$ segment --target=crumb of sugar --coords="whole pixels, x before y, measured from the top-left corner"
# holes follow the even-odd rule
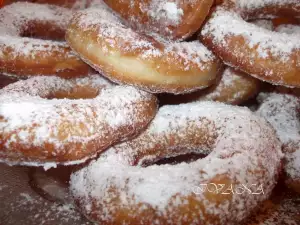
[[[180,22],[181,24],[181,16],[182,18],[184,12],[183,11],[182,9],[178,7],[178,3],[174,2],[169,2],[158,0],[152,0],[150,6],[149,5],[148,15],[153,19],[158,21],[162,19],[167,20],[167,25],[178,25]]]

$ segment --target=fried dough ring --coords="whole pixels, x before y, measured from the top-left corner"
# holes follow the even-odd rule
[[[275,132],[264,119],[257,117],[247,109],[230,106],[214,102],[199,102],[193,103],[161,107],[157,115],[144,132],[136,138],[108,149],[97,161],[93,161],[90,165],[74,173],[71,177],[71,192],[81,211],[91,220],[100,224],[162,224],[203,224],[201,225],[237,224],[253,211],[258,204],[269,196],[276,182],[281,162],[281,144],[277,138]],[[234,194],[222,194],[215,189],[215,193],[200,188],[206,184],[225,185],[225,189],[231,185],[235,187],[239,185],[262,184],[265,194],[258,195],[246,193]],[[148,165],[160,159],[172,157],[190,153],[195,153],[208,155],[204,158],[190,163],[184,163],[173,165],[154,165],[146,167],[141,166]]]
[[[155,93],[165,92],[178,94],[191,92],[198,89],[202,89],[212,84],[221,66],[220,61],[204,46],[197,41],[191,42],[168,42],[158,37],[154,38],[138,33],[127,26],[104,3],[95,8],[91,8],[78,12],[73,18],[67,31],[66,38],[71,47],[89,64],[108,78],[118,83],[133,85],[148,91]]]
[[[299,117],[300,107],[300,101],[299,97],[287,94],[272,93],[266,94],[261,93],[258,97],[258,99],[261,104],[258,110],[257,109],[257,114],[265,118],[275,129],[283,145],[283,151],[285,155],[285,161],[284,170],[286,174],[286,182],[288,186],[292,188],[296,191],[300,193],[300,126],[300,121]]]
[[[224,71],[221,79],[219,83],[210,87],[206,90],[202,91],[202,93],[197,100],[206,100],[222,102],[229,104],[236,105],[241,104],[252,97],[256,95],[259,91],[261,82],[257,79],[250,76],[244,73],[229,67],[227,67]]]
[[[163,94],[159,96],[160,103],[164,105],[167,104],[178,104],[199,101],[216,101],[234,105],[238,105],[244,102],[253,97],[258,93],[260,89],[261,83],[258,79],[252,77],[244,73],[233,69],[229,67],[226,67],[219,80],[213,85],[204,90],[199,91],[188,94],[175,96],[170,94]]]
[[[227,64],[231,66],[247,73],[261,80],[274,84],[295,87],[300,87],[300,45],[298,35],[294,34],[286,34],[273,32],[246,22],[237,12],[225,4],[217,7],[212,16],[204,26],[201,32],[201,40],[218,56]],[[298,1],[296,6],[300,5]]]
[[[21,76],[48,75],[55,75],[63,77],[70,77],[87,75],[90,69],[90,67],[77,57],[66,44],[65,42],[42,40],[45,37],[54,39],[64,38],[65,30],[72,13],[70,10],[56,6],[45,5],[23,2],[18,2],[6,6],[0,9],[0,72]],[[25,36],[35,36],[42,39],[23,37]]]
[[[119,0],[103,0],[106,4],[128,21],[136,28],[149,30],[160,34],[173,40],[180,40],[185,39],[193,35],[197,31],[198,31],[208,14],[214,0],[191,0],[181,1],[175,0],[171,1],[163,0],[148,0],[144,1],[136,0],[127,1]]]
[[[139,132],[149,123],[156,113],[156,98],[150,94],[128,86],[114,86],[109,82],[97,75],[93,75],[86,78],[80,78],[67,80],[52,76],[34,77],[24,81],[19,81],[0,90],[0,159],[6,163],[36,166],[42,165],[47,167],[59,164],[72,164],[82,162],[100,152],[112,144],[122,140]]]

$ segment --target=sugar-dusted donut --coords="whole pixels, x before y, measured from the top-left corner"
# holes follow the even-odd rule
[[[218,56],[227,64],[243,71],[255,77],[270,83],[287,86],[300,87],[300,44],[298,34],[287,34],[274,32],[252,24],[247,22],[239,15],[239,11],[231,8],[226,4],[217,7],[213,14],[201,31],[200,39]],[[298,0],[296,6],[300,3]]]
[[[281,162],[281,144],[277,138],[274,130],[266,121],[246,109],[213,102],[199,102],[172,106],[164,106],[160,108],[157,115],[144,132],[136,138],[108,149],[97,161],[93,161],[90,165],[74,173],[71,177],[71,193],[80,209],[90,220],[103,224],[204,224],[239,224],[260,202],[269,197],[271,191],[275,185]],[[174,165],[154,165],[143,167],[161,159],[173,157],[189,153],[205,154],[207,157],[188,163],[182,163]],[[245,187],[250,188],[246,192]]]
[[[105,76],[114,81],[120,83],[133,85],[151,92],[156,92],[185,93],[204,88],[212,84],[220,67],[221,63],[207,48],[197,41],[189,42],[168,42],[157,36],[154,38],[141,33],[138,33],[129,27],[113,12],[103,2],[101,5],[81,11],[77,12],[73,18],[67,31],[66,38],[71,47],[89,64]]]
[[[129,1],[117,0],[104,0],[112,9],[120,14],[124,18],[129,21],[135,28],[142,29],[146,29],[174,40],[185,39],[198,31],[208,14],[214,0],[189,0],[185,1],[171,0],[173,1],[165,0],[150,0],[146,1],[134,0]]]
[[[59,39],[64,39],[65,30],[72,14],[70,10],[56,6],[45,5],[23,2],[18,2],[6,6],[0,9],[0,72],[22,76],[45,75],[56,75],[64,77],[69,77],[87,75],[90,67],[86,64],[77,56],[71,50],[65,42],[48,40],[43,40],[44,38]]]
[[[223,102],[228,104],[237,105],[241,104],[249,99],[253,97],[258,93],[260,89],[261,83],[258,79],[252,77],[244,73],[233,69],[227,66],[223,72],[220,79],[213,85],[206,89],[195,92],[188,94],[175,96],[170,94],[165,94],[159,95],[159,99],[161,104],[176,104],[207,100],[208,101],[214,101]]]
[[[257,114],[265,118],[275,129],[283,145],[283,149],[285,156],[285,162],[284,169],[287,176],[286,183],[296,191],[300,192],[300,121],[299,117],[300,107],[300,101],[299,97],[287,94],[273,93],[261,93],[258,97],[258,99],[261,104],[258,110],[257,109]]]
[[[221,80],[217,84],[210,87],[206,90],[202,91],[202,94],[198,98],[198,100],[208,100],[217,101],[237,105],[242,103],[254,96],[259,92],[261,82],[257,79],[250,76],[242,72],[233,69],[228,66],[223,72]]]
[[[19,81],[0,90],[0,158],[3,162],[14,164],[54,166],[58,164],[72,164],[81,162],[103,150],[112,144],[135,134],[143,129],[156,114],[156,98],[150,94],[128,86],[114,86],[96,74],[90,77],[65,80],[58,77],[50,76],[34,77],[24,81]]]

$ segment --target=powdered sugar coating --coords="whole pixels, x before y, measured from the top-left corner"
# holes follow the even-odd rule
[[[282,155],[279,142],[276,137],[274,130],[262,119],[255,116],[247,109],[228,106],[220,103],[208,102],[200,102],[171,106],[163,106],[146,131],[133,140],[117,145],[109,149],[96,161],[72,175],[71,182],[72,193],[82,210],[90,219],[113,224],[119,211],[125,210],[129,218],[135,218],[134,215],[144,215],[139,219],[142,224],[152,220],[157,224],[229,224],[243,220],[259,202],[268,197],[275,184]],[[264,191],[264,195],[244,195],[234,194],[228,199],[216,203],[212,198],[219,198],[214,195],[209,198],[201,188],[201,184],[218,183],[218,176],[225,176],[230,184],[262,184]],[[150,166],[145,168],[141,166],[145,161],[154,161],[162,157],[171,157],[189,152],[209,154],[207,157],[188,164],[184,163],[173,165]],[[193,207],[189,208],[189,197],[193,199]],[[152,216],[148,217],[143,214],[145,209]],[[203,141],[193,142],[192,138]],[[257,173],[248,171],[262,171]]]
[[[276,27],[275,31],[280,32],[278,33],[294,34],[300,35],[300,26],[298,25],[287,24],[283,24],[281,25],[277,27]]]
[[[184,12],[183,11],[178,3],[178,1],[176,2],[167,1],[163,0],[152,0],[149,6],[149,10],[147,12],[150,17],[155,20],[159,20],[163,19],[169,22],[165,25],[177,25],[182,22],[181,21],[181,17],[182,17]]]
[[[81,162],[96,154],[97,151],[106,147],[112,143],[131,135],[138,129],[140,129],[148,123],[153,113],[151,107],[155,101],[151,95],[130,87],[115,86],[103,78],[98,75],[91,75],[90,77],[67,80],[52,76],[48,77],[37,77],[14,83],[0,90],[0,128],[1,132],[0,149],[3,151],[0,156],[4,161],[30,164],[35,166],[44,163],[60,163],[70,164],[74,161]],[[66,93],[82,86],[97,89],[99,92],[95,98],[89,99],[43,99],[53,96],[57,93],[62,92]],[[143,111],[149,109],[148,115]],[[32,157],[30,151],[34,152]],[[25,152],[29,152],[29,157]],[[141,127],[136,128],[137,124]]]
[[[261,20],[257,20],[251,21],[251,23],[263,28],[267,29],[268,30],[272,31],[274,30],[274,26],[272,21],[270,20],[259,19]]]
[[[221,80],[216,85],[209,88],[198,100],[211,100],[224,102],[230,104],[240,104],[253,96],[258,93],[259,87],[259,83],[260,83],[257,79],[250,76],[239,71],[233,69],[228,66],[224,71],[222,75]]]
[[[258,100],[262,103],[256,113],[264,118],[274,127],[276,131],[278,136],[282,142],[285,155],[285,162],[286,160],[285,171],[289,177],[296,180],[300,180],[300,122],[299,118],[300,102],[299,98],[292,95],[285,94],[271,93],[262,93],[258,96]]]

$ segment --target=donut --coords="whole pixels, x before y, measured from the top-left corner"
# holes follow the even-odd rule
[[[280,167],[282,154],[281,145],[272,127],[263,119],[255,115],[246,108],[236,107],[214,102],[198,102],[172,106],[168,105],[160,108],[156,116],[144,132],[134,139],[111,147],[88,165],[71,175],[70,190],[76,204],[87,218],[99,224],[203,224],[239,224],[258,204],[269,196],[276,182]],[[170,158],[189,153],[203,154],[205,158],[199,158],[192,162],[188,163],[183,162],[178,164],[150,165],[164,158]],[[251,190],[247,193],[237,187],[248,186]],[[258,186],[263,187],[264,194],[258,194],[262,190]]]
[[[300,77],[298,76],[300,72],[300,45],[297,34],[287,34],[274,32],[246,22],[238,12],[232,9],[225,4],[217,7],[212,16],[204,26],[201,32],[200,39],[218,56],[224,61],[224,63],[249,74],[257,78],[270,83],[278,85],[282,85],[292,87],[300,87]],[[296,5],[300,4],[298,0]]]
[[[300,193],[300,121],[299,119],[300,101],[299,97],[287,94],[273,93],[261,93],[258,97],[258,101],[261,103],[259,108],[256,113],[261,116],[267,120],[275,129],[280,140],[281,140],[283,147],[283,151],[285,155],[284,162],[284,169],[286,176],[286,184],[292,188],[296,191]]]
[[[152,0],[147,1],[133,0],[129,1],[117,0],[104,0],[105,3],[124,18],[130,22],[135,28],[150,30],[170,39],[175,40],[183,40],[193,35],[197,31],[198,31],[208,14],[213,3],[213,0],[190,0],[184,1]]]
[[[150,94],[128,86],[115,86],[96,74],[85,78],[76,78],[67,80],[53,76],[38,76],[11,84],[0,90],[0,160],[9,164],[36,166],[42,165],[46,168],[54,167],[58,164],[72,164],[81,163],[99,153],[112,144],[125,139],[140,132],[150,121],[156,113],[156,98]]]
[[[192,102],[197,101],[216,101],[234,105],[238,105],[243,103],[249,99],[253,97],[259,92],[261,84],[259,80],[252,77],[239,71],[233,69],[227,66],[223,72],[220,79],[213,85],[203,90],[184,95],[180,95],[176,96],[169,94],[160,95],[159,99],[162,104],[176,104]]]
[[[142,33],[138,33],[129,27],[113,12],[103,3],[96,7],[89,8],[83,11],[78,11],[71,21],[65,37],[72,49],[78,53],[82,59],[103,75],[117,83],[133,85],[150,92],[157,93],[165,92],[178,94],[190,92],[207,87],[213,83],[217,73],[221,66],[220,62],[207,48],[197,41],[187,42],[169,42],[156,35],[155,38]]]
[[[0,9],[0,72],[11,74],[18,76],[53,75],[70,78],[76,76],[83,76],[88,74],[90,67],[83,62],[76,54],[72,52],[68,45],[64,41],[44,40],[45,38],[58,39],[64,39],[65,30],[72,14],[70,10],[56,6],[38,4],[23,2],[18,2],[6,6]]]
[[[224,71],[220,82],[204,91],[202,93],[197,100],[203,100],[216,101],[223,102],[229,104],[237,105],[242,103],[254,96],[259,92],[260,86],[260,81],[246,74],[228,67]]]

